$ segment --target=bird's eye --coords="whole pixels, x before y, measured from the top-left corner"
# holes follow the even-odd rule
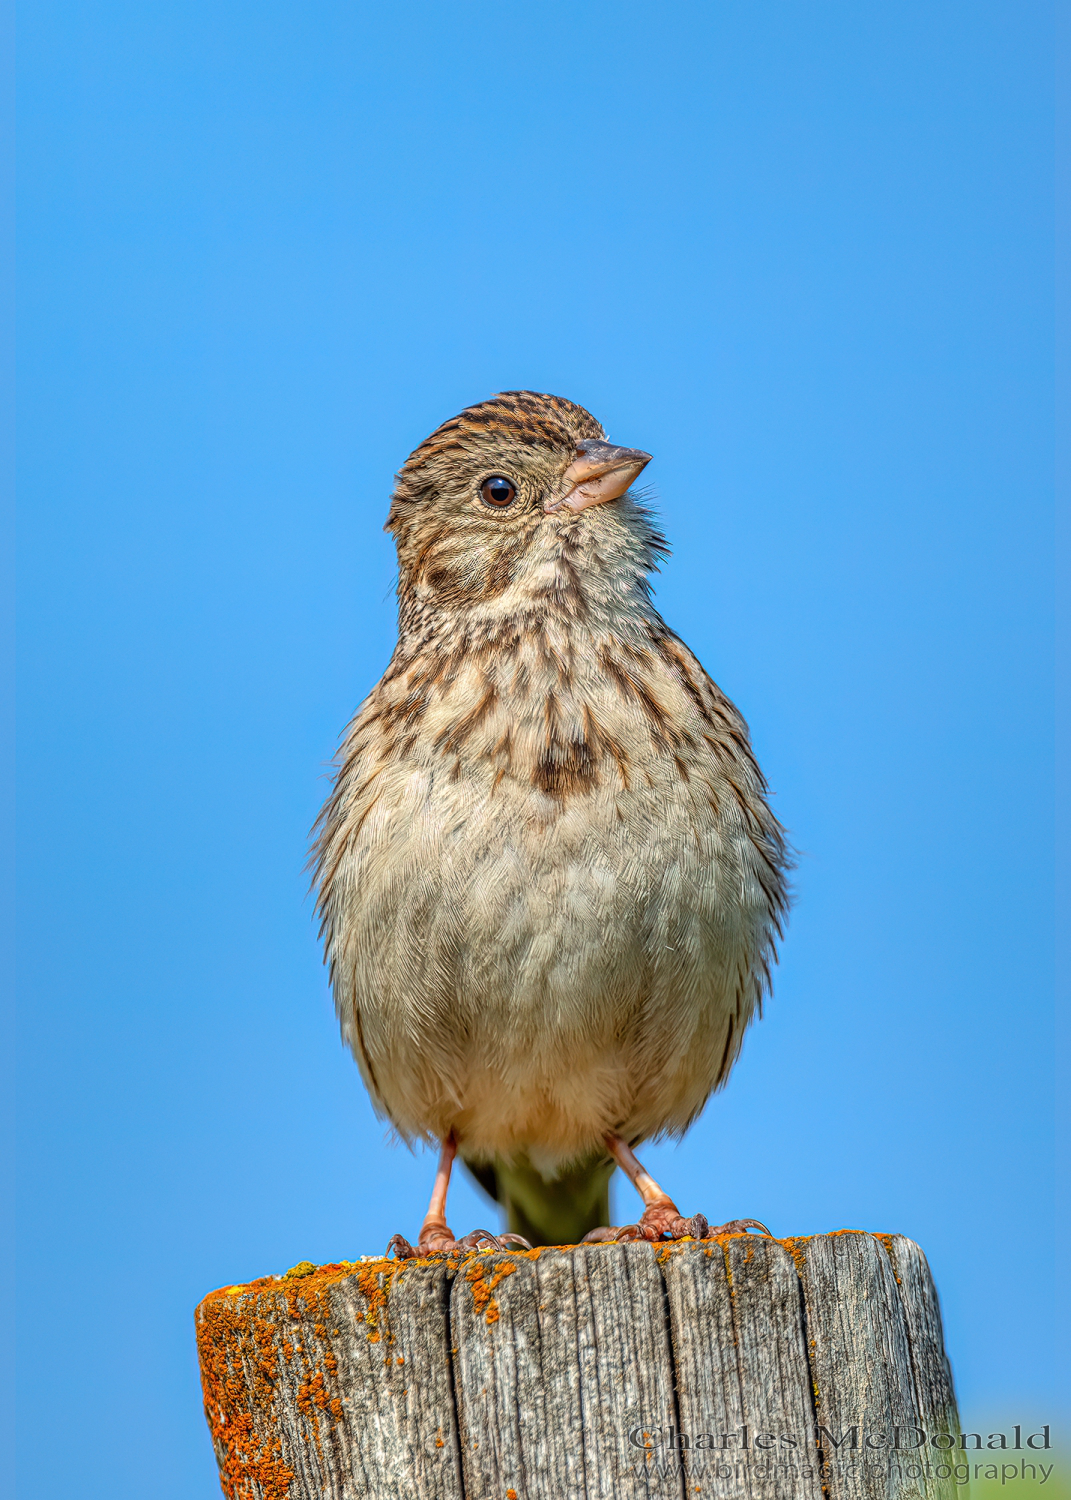
[[[509,506],[516,497],[517,491],[513,482],[502,476],[493,476],[484,481],[480,490],[481,497],[485,503],[493,507],[501,509]]]

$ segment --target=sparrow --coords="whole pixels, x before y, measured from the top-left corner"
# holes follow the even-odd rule
[[[398,641],[388,667],[343,734],[334,784],[314,831],[313,866],[322,939],[341,1028],[376,1107],[406,1142],[438,1142],[441,1154],[430,1205],[415,1246],[397,1234],[390,1247],[397,1256],[439,1254],[460,1248],[706,1236],[764,1226],[746,1219],[712,1229],[703,1214],[686,1217],[641,1167],[632,1149],[646,1139],[681,1136],[730,1073],[749,1022],[760,1011],[787,908],[791,856],[741,715],[653,606],[650,577],[668,548],[647,507],[629,490],[651,455],[613,444],[588,410],[554,395],[509,390],[442,422],[398,471],[386,526],[398,547]],[[508,1233],[452,1235],[445,1214],[451,1167],[457,1155],[507,1214]],[[617,1164],[634,1183],[645,1207],[636,1224],[608,1227],[610,1175]]]

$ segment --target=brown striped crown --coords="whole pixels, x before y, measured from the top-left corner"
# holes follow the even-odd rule
[[[503,392],[470,407],[443,423],[412,452],[398,475],[400,482],[429,462],[455,451],[466,451],[498,436],[535,448],[541,446],[570,450],[582,439],[605,439],[603,427],[588,411],[576,404],[557,396],[526,391]]]

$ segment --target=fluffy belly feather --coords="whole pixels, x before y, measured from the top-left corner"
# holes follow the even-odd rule
[[[604,783],[565,803],[515,779],[452,773],[409,762],[384,768],[377,777],[374,800],[336,867],[330,897],[335,991],[342,1027],[377,1104],[404,1137],[443,1137],[453,1128],[471,1159],[505,1156],[521,1148],[545,1171],[593,1150],[610,1127],[633,1139],[683,1131],[730,1068],[762,988],[773,923],[758,850],[727,784],[717,796],[717,772],[683,779],[669,763],[636,788]]]

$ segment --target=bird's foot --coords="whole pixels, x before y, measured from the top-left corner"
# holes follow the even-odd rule
[[[753,1227],[772,1239],[772,1234],[761,1222],[753,1219],[737,1219],[712,1228],[704,1215],[683,1216],[667,1193],[647,1173],[624,1138],[611,1130],[604,1137],[608,1152],[633,1183],[645,1204],[645,1210],[638,1223],[622,1226],[595,1229],[585,1236],[582,1243],[592,1243],[637,1240],[652,1242],[711,1239],[718,1236],[745,1233]]]
[[[451,1170],[457,1147],[456,1139],[452,1131],[443,1139],[437,1174],[428,1210],[415,1247],[399,1233],[391,1237],[385,1255],[400,1260],[467,1253],[482,1247],[494,1250],[504,1250],[514,1247],[526,1250],[533,1249],[528,1241],[519,1235],[511,1233],[496,1235],[482,1229],[475,1230],[459,1239],[455,1238],[446,1221],[446,1202]]]
[[[673,1203],[661,1203],[647,1209],[637,1223],[616,1227],[597,1228],[586,1235],[581,1243],[598,1243],[642,1240],[655,1243],[688,1239],[699,1240],[712,1239],[718,1236],[746,1233],[753,1228],[772,1238],[771,1231],[759,1221],[752,1219],[737,1219],[715,1227],[710,1226],[705,1216],[700,1214],[689,1217],[681,1215]]]
[[[394,1235],[388,1245],[386,1254],[399,1260],[465,1253],[478,1249],[506,1250],[512,1248],[529,1250],[533,1247],[520,1235],[509,1233],[495,1235],[485,1230],[477,1229],[456,1240],[447,1228],[427,1235],[422,1233],[415,1247],[400,1234]]]

